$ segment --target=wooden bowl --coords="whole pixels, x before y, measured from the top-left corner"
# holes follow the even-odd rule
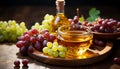
[[[75,59],[67,58],[57,58],[51,57],[46,55],[41,52],[40,52],[37,50],[35,48],[33,53],[28,52],[28,55],[32,58],[37,60],[41,62],[43,62],[47,64],[57,65],[62,66],[73,66],[86,65],[95,63],[102,60],[107,57],[110,53],[113,46],[112,43],[106,43],[108,44],[104,47],[101,48],[103,49],[99,48],[94,48],[94,50],[92,49],[90,49],[86,52],[93,55],[94,56],[86,58],[80,59],[79,59],[73,58]]]
[[[96,32],[92,32],[93,34],[93,38],[101,39],[105,39],[110,40],[108,39],[113,40],[119,38],[120,38],[120,32],[112,33],[104,33]]]

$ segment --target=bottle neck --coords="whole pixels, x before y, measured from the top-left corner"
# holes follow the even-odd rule
[[[64,9],[65,1],[64,0],[62,1],[56,1],[56,7],[57,11],[56,11],[58,15],[60,13],[64,14]]]

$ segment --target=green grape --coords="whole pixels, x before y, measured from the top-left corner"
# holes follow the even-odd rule
[[[58,46],[54,46],[53,44],[52,49],[53,51],[57,51],[58,50]]]
[[[50,15],[48,14],[47,13],[44,17],[44,20],[48,20]]]
[[[47,47],[52,48],[53,45],[52,42],[47,42]]]
[[[54,57],[58,57],[59,54],[58,51],[54,51],[52,56]]]
[[[47,54],[49,49],[51,48],[45,47],[42,49],[43,53],[46,53]]]
[[[56,42],[53,42],[53,46],[58,46],[58,42],[54,41]]]
[[[48,55],[52,56],[53,52],[53,50],[51,49],[48,50]]]
[[[64,51],[60,51],[59,54],[60,57],[65,57],[65,55],[66,55]]]
[[[39,23],[37,22],[36,21],[35,26],[39,27]]]
[[[23,22],[21,22],[20,25],[21,27],[25,27],[25,23]]]
[[[43,20],[42,23],[42,25],[49,25],[49,21],[47,20]]]
[[[58,51],[64,51],[64,47],[61,45],[58,46]]]

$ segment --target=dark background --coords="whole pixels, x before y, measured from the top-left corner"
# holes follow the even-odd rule
[[[85,6],[118,6],[119,4],[118,0],[66,0],[67,7],[68,6],[78,5]],[[8,5],[9,6],[16,5],[14,6],[19,5],[45,5],[54,6],[55,4],[54,5],[55,1],[56,0],[0,0],[0,5]]]
[[[57,0],[0,0],[0,21],[16,20],[18,23],[24,21],[27,25],[29,29],[32,25],[34,25],[35,22],[37,22],[41,23],[44,17],[44,15],[48,13],[49,14],[56,15],[56,10],[55,5],[56,7],[55,2]],[[90,9],[94,7],[95,8],[101,11],[100,16],[104,18],[113,18],[119,20],[120,20],[120,9],[118,0],[65,0],[66,3],[65,8],[65,15],[69,18],[73,18],[76,14],[76,8],[79,8],[80,10],[80,14],[84,15],[85,18],[87,18],[89,13],[88,13]]]

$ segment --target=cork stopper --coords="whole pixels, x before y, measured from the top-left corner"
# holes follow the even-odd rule
[[[64,10],[65,0],[56,0],[56,7],[58,11]]]

